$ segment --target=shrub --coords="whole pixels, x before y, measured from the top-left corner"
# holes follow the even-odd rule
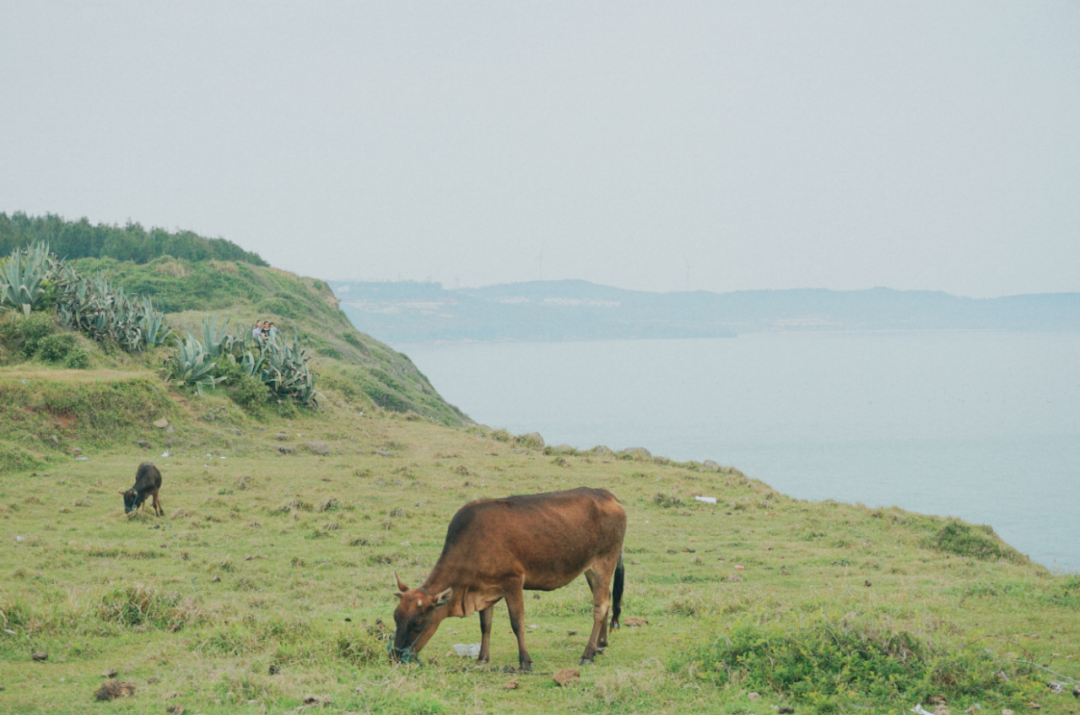
[[[940,551],[983,560],[997,560],[1006,559],[1018,563],[1025,562],[1024,557],[1011,548],[996,541],[992,527],[983,525],[973,526],[957,521],[951,521],[925,540],[923,546]]]
[[[14,314],[0,324],[0,338],[19,349],[27,359],[31,357],[38,351],[40,342],[57,331],[57,326],[53,318],[49,313],[41,312],[35,312],[25,316]]]
[[[90,354],[83,348],[77,346],[67,353],[64,363],[65,367],[72,369],[87,369],[90,365]]]
[[[52,362],[59,362],[64,360],[77,345],[75,335],[68,333],[54,333],[42,338],[38,344],[37,355],[43,359]]]
[[[815,707],[820,712],[830,712],[866,698],[879,702],[924,702],[929,695],[947,695],[950,701],[964,697],[1018,697],[1030,691],[1032,683],[1025,672],[1018,672],[1008,664],[981,647],[942,648],[909,633],[861,623],[823,619],[795,629],[745,623],[719,635],[714,632],[686,650],[674,655],[671,667],[688,669],[694,677],[721,686],[733,683],[746,690],[771,691]],[[993,675],[1002,670],[1012,674],[1007,681]]]

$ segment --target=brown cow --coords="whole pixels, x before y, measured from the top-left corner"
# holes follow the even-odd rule
[[[518,644],[520,669],[531,670],[531,660],[524,641],[524,590],[550,591],[566,585],[584,572],[593,595],[594,626],[580,662],[584,666],[607,646],[607,613],[612,611],[611,629],[618,628],[624,577],[622,550],[627,515],[614,496],[604,489],[579,488],[566,491],[472,501],[461,508],[450,522],[442,554],[422,586],[412,590],[394,573],[400,601],[394,613],[396,631],[391,651],[393,660],[413,661],[446,616],[464,617],[479,612],[482,638],[477,663],[488,662],[494,603],[505,599]],[[608,592],[614,574],[614,593]]]
[[[136,481],[132,488],[119,493],[124,497],[125,513],[130,513],[142,507],[147,496],[152,496],[152,504],[156,515],[160,516],[165,513],[160,503],[158,493],[162,483],[162,476],[154,464],[149,462],[144,462],[137,468]]]

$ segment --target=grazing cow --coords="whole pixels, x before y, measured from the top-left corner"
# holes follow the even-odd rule
[[[413,661],[446,616],[464,617],[479,612],[482,640],[477,662],[488,662],[494,604],[505,598],[518,646],[520,668],[525,671],[531,670],[531,659],[525,645],[523,590],[551,591],[566,585],[583,572],[592,592],[594,624],[580,664],[588,664],[607,646],[607,613],[612,612],[611,629],[618,628],[624,577],[622,550],[627,515],[614,496],[604,489],[581,488],[566,491],[472,501],[461,508],[451,520],[441,556],[421,587],[412,590],[394,573],[400,601],[394,613],[396,630],[390,656],[395,660]],[[609,585],[614,574],[614,593],[609,604]]]
[[[138,466],[135,483],[131,489],[119,492],[124,498],[125,513],[130,513],[142,507],[147,496],[152,496],[152,506],[157,516],[165,514],[159,499],[159,492],[162,482],[162,477],[160,472],[154,464],[149,462],[144,462]]]

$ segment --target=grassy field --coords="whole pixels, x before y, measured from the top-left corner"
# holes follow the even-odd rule
[[[788,706],[796,712],[901,712],[941,695],[949,712],[1078,712],[1080,705],[1069,693],[1080,674],[1080,576],[1053,575],[1001,543],[991,530],[904,511],[791,499],[731,468],[595,452],[563,453],[484,427],[454,428],[420,417],[363,408],[331,389],[320,412],[253,419],[226,398],[168,395],[167,428],[156,428],[151,377],[114,375],[147,409],[130,425],[103,404],[96,408],[123,436],[84,433],[20,391],[26,379],[48,393],[47,384],[83,379],[27,364],[0,373],[0,388],[23,399],[27,420],[19,443],[43,443],[34,466],[0,472],[0,713],[72,713],[285,713],[304,707],[321,712],[451,713],[656,712],[774,713]],[[435,562],[451,515],[468,500],[583,486],[607,487],[627,509],[625,620],[639,618],[613,635],[611,646],[571,684],[559,686],[552,674],[576,664],[590,630],[591,601],[583,579],[553,593],[527,594],[526,619],[534,673],[514,673],[518,655],[504,607],[497,607],[490,666],[479,667],[453,654],[453,644],[479,642],[479,619],[448,619],[423,652],[423,667],[389,664],[385,640],[395,604],[393,572],[417,586]],[[131,486],[138,463],[153,460],[162,471],[165,518],[124,515],[119,491]],[[101,703],[94,698],[108,668],[136,688],[132,696]],[[1065,694],[1052,693],[1049,681],[1065,683]],[[694,500],[699,495],[717,497],[715,505]]]

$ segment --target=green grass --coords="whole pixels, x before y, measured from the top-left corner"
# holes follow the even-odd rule
[[[442,398],[406,356],[350,328],[322,281],[229,261],[188,262],[165,257],[141,265],[94,258],[79,266],[169,306],[171,325],[196,331],[208,310],[244,331],[257,317],[274,319],[287,335],[298,332],[315,353],[319,409],[277,403],[242,385],[198,395],[169,388],[159,373],[165,349],[131,355],[59,329],[43,314],[0,321],[0,713],[160,712],[179,704],[189,713],[292,712],[306,703],[329,712],[442,713],[594,713],[772,713],[785,706],[800,712],[899,712],[942,695],[953,712],[1029,711],[1075,713],[1076,700],[1049,692],[1047,681],[1080,678],[1080,575],[1051,574],[1000,540],[991,528],[899,510],[794,500],[732,468],[673,462],[641,450],[553,450],[538,437],[475,425]],[[490,666],[480,667],[453,655],[453,644],[479,641],[478,619],[448,619],[422,653],[424,667],[391,665],[384,652],[395,603],[393,572],[417,586],[437,560],[451,515],[470,499],[584,486],[607,487],[627,509],[625,623],[606,652],[569,687],[557,686],[551,673],[577,664],[591,626],[591,600],[583,578],[559,591],[526,596],[527,637],[536,672],[516,674],[517,648],[503,608],[497,609]],[[139,462],[155,461],[163,473],[164,518],[124,514],[119,491],[131,486]],[[136,687],[135,696],[102,704],[93,697],[110,667]],[[717,497],[715,506],[697,501],[696,494]]]
[[[1022,660],[1080,678],[1080,577],[1051,574],[1020,556],[994,560],[940,549],[941,535],[962,522],[833,502],[811,503],[791,499],[734,470],[708,471],[698,464],[519,448],[523,438],[478,427],[462,429],[391,413],[375,414],[332,390],[323,413],[258,421],[224,399],[170,395],[172,434],[144,425],[138,438],[150,444],[89,448],[87,461],[74,461],[65,450],[44,449],[46,464],[0,474],[0,531],[6,541],[0,567],[0,628],[0,671],[0,711],[24,713],[160,712],[173,703],[198,713],[291,712],[309,696],[330,697],[329,712],[685,712],[771,713],[786,704],[801,712],[894,712],[936,695],[946,695],[953,713],[979,703],[985,712],[1026,711],[1031,700],[1052,714],[1076,710],[1072,696],[1051,694],[1044,683],[1059,678]],[[619,497],[628,511],[624,616],[648,621],[615,633],[610,648],[570,687],[560,688],[550,675],[560,668],[575,667],[591,625],[589,592],[582,580],[553,593],[527,594],[526,619],[535,674],[510,673],[518,658],[504,608],[497,608],[490,666],[479,668],[452,654],[452,644],[479,642],[477,618],[447,620],[422,654],[425,666],[393,666],[385,658],[385,640],[394,604],[393,570],[411,585],[421,582],[439,554],[449,517],[468,499],[580,486],[605,486]],[[124,516],[119,491],[130,486],[137,463],[150,458],[162,469],[165,518]],[[92,697],[108,667],[138,688],[133,697],[102,705]],[[137,375],[125,388],[155,403]],[[304,446],[311,440],[327,443],[332,453],[321,457]],[[74,428],[64,445],[95,444]],[[970,527],[1005,551],[992,531]],[[697,493],[719,498],[716,506],[694,501]],[[30,660],[33,649],[49,652],[45,663]],[[115,389],[104,379],[87,394]],[[120,416],[104,412],[101,418],[119,425]]]

